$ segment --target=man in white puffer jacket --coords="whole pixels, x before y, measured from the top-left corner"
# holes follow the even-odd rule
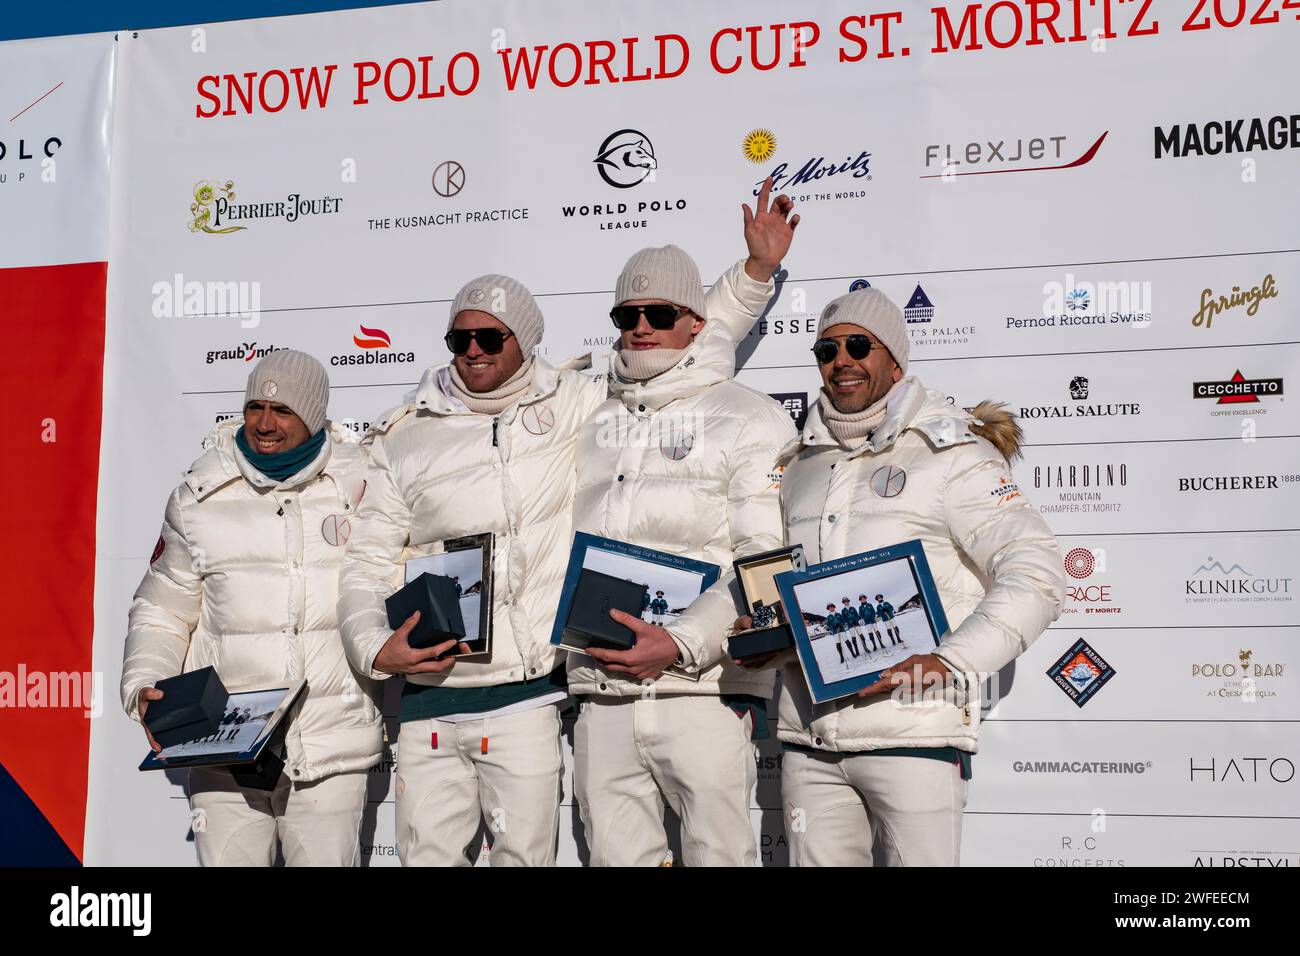
[[[782,791],[794,865],[957,865],[962,817],[980,717],[979,680],[1019,656],[1060,613],[1064,582],[1059,548],[1050,528],[1013,481],[1009,462],[1017,452],[1020,431],[1011,416],[993,404],[980,404],[969,415],[907,373],[908,337],[903,315],[880,291],[869,289],[843,295],[824,307],[814,348],[825,387],[810,412],[799,443],[788,454],[781,495],[787,544],[803,544],[809,565],[918,538],[923,545],[951,631],[933,653],[915,655],[886,670],[879,682],[857,696],[813,706],[797,660],[787,652],[780,705],[779,736],[785,744]],[[942,692],[913,693],[917,675]]]
[[[552,865],[555,861],[562,768],[558,703],[567,700],[562,650],[548,643],[572,543],[575,445],[586,420],[608,395],[605,379],[554,366],[533,352],[543,333],[543,315],[526,287],[505,275],[485,275],[464,285],[451,304],[447,338],[452,364],[428,369],[408,401],[376,422],[363,527],[350,541],[340,598],[340,623],[353,667],[377,679],[405,673],[395,790],[397,847],[403,865],[464,865],[471,861],[481,819],[491,828],[493,865]],[[438,550],[444,540],[490,532],[496,535],[491,659],[431,660],[431,654],[412,651],[407,641],[414,619],[395,631],[388,626],[383,600],[401,586],[406,557]],[[731,268],[706,295],[695,285],[720,350],[732,361],[735,347],[767,304],[775,287],[770,278],[780,258],[769,258],[770,219],[783,222],[791,204],[782,196],[769,212],[765,188],[755,215],[745,216],[750,258]]]
[[[687,865],[755,865],[756,849],[749,802],[757,771],[750,736],[773,691],[775,671],[755,673],[734,666],[724,651],[724,637],[735,616],[732,564],[735,558],[781,546],[777,454],[796,434],[789,414],[772,398],[733,382],[734,356],[728,343],[708,334],[697,266],[680,248],[669,246],[635,253],[618,278],[612,316],[623,334],[611,364],[611,398],[591,417],[579,439],[575,529],[716,564],[725,575],[665,628],[616,611],[611,615],[636,633],[636,646],[624,652],[591,649],[590,656],[574,653],[569,662],[569,690],[585,697],[575,735],[575,788],[594,865],[661,865],[668,853],[662,810],[666,801],[681,819],[683,854]]]
[[[204,442],[205,451],[169,498],[162,532],[130,610],[120,695],[126,712],[136,720],[163,694],[153,687],[161,679],[212,665],[230,692],[273,688],[304,678],[309,689],[287,728],[285,770],[273,792],[239,787],[226,769],[192,769],[188,787],[198,859],[202,865],[272,865],[278,840],[287,865],[357,865],[359,828],[365,804],[367,769],[379,760],[382,743],[381,716],[371,680],[351,673],[335,622],[339,571],[364,485],[365,454],[352,432],[325,420],[330,385],[324,367],[306,353],[282,349],[263,358],[248,377],[244,418],[218,424]]]

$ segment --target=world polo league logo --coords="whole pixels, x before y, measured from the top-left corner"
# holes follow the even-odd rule
[[[657,167],[653,144],[645,134],[635,129],[620,129],[609,136],[603,141],[594,160],[601,178],[609,185],[621,189],[634,187],[646,179]]]

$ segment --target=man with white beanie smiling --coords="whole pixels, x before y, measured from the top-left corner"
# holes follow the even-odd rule
[[[492,865],[552,865],[556,859],[562,769],[559,705],[567,699],[563,651],[548,643],[572,543],[575,447],[586,420],[608,394],[605,380],[554,365],[533,353],[545,330],[542,313],[526,287],[509,276],[489,274],[467,282],[451,303],[446,341],[453,361],[428,369],[406,403],[379,417],[374,434],[363,528],[351,541],[340,596],[340,620],[350,659],[357,670],[376,679],[405,674],[396,778],[396,837],[402,865],[467,865],[474,856],[481,820],[489,827]],[[446,540],[489,532],[495,535],[495,571],[492,585],[493,645],[490,658],[433,659],[454,642],[416,652],[407,640],[416,616],[394,631],[385,620],[384,599],[401,586],[406,558],[439,551]],[[784,251],[772,241],[784,228],[791,203],[781,196],[769,211],[765,188],[754,211],[745,210],[748,259],[730,268],[705,296],[696,274],[692,303],[709,318],[719,348],[729,356],[771,299],[773,274]]]
[[[749,803],[757,772],[751,735],[766,733],[766,703],[772,695],[775,671],[755,673],[737,667],[726,657],[724,637],[735,616],[732,563],[736,558],[781,546],[777,454],[796,434],[788,412],[772,398],[734,382],[734,350],[708,332],[715,321],[703,303],[697,265],[680,247],[643,248],[629,259],[618,278],[611,317],[622,335],[610,365],[610,397],[588,421],[579,440],[575,529],[719,565],[724,576],[665,627],[614,610],[610,615],[635,633],[636,645],[626,652],[597,649],[570,655],[569,690],[584,699],[575,733],[575,790],[593,865],[662,865],[669,851],[662,813],[668,803],[680,819],[683,855],[686,865],[753,866],[758,858]],[[784,255],[797,222],[773,224]]]
[[[1018,453],[1020,428],[1002,406],[983,402],[967,413],[907,373],[909,342],[903,314],[882,292],[867,288],[836,298],[823,309],[813,350],[823,381],[821,396],[810,411],[799,442],[788,449],[781,496],[787,544],[801,543],[810,565],[919,538],[922,543],[951,631],[932,653],[914,655],[883,671],[881,680],[854,697],[813,705],[793,652],[785,652],[778,734],[785,745],[782,787],[794,865],[957,865],[963,812],[980,720],[979,680],[1016,659],[1060,613],[1064,583],[1059,548],[1050,528],[1013,481],[1009,463]]]
[[[163,693],[154,687],[159,680],[212,665],[230,692],[272,689],[300,679],[308,682],[303,701],[287,725],[285,770],[271,792],[240,786],[225,768],[190,770],[188,790],[200,865],[271,866],[279,846],[286,865],[356,865],[359,861],[359,829],[365,804],[367,769],[379,760],[382,742],[381,716],[372,680],[354,675],[347,663],[336,622],[339,571],[364,485],[365,454],[350,430],[325,420],[330,386],[325,368],[310,355],[286,348],[262,358],[248,377],[243,418],[218,423],[204,441],[204,451],[168,500],[162,532],[130,610],[121,688],[124,709],[137,721]]]

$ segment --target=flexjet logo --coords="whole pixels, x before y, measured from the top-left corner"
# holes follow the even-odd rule
[[[1090,163],[1097,154],[1109,132],[1105,130],[1080,153],[1080,144],[1072,144],[1066,135],[975,141],[957,145],[955,149],[953,144],[930,144],[925,147],[925,164],[927,172],[921,179],[950,179],[963,176],[1073,169]],[[1066,158],[1079,152],[1075,159]]]
[[[1177,124],[1167,127],[1154,126],[1154,158],[1158,160],[1170,157],[1207,156],[1268,150],[1293,149],[1300,145],[1300,113],[1287,116],[1260,117],[1211,121],[1199,124]]]

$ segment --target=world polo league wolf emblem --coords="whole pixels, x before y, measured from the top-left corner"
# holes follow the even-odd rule
[[[613,133],[601,144],[594,162],[602,179],[611,186],[622,189],[634,187],[646,179],[658,167],[653,145],[645,134],[635,129],[622,129]]]
[[[906,473],[903,468],[893,465],[887,465],[876,469],[869,481],[870,488],[878,497],[887,498],[895,497],[903,491],[906,483]]]

